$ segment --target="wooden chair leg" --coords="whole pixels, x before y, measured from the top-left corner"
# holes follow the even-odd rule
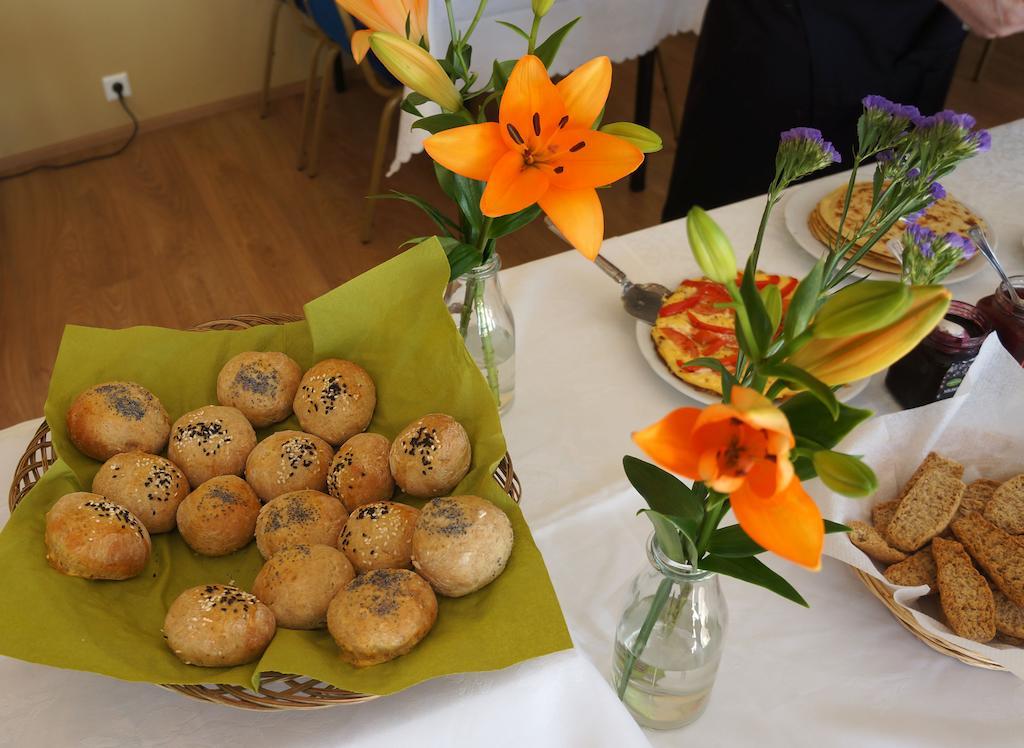
[[[378,132],[372,165],[368,196],[373,196],[379,194],[383,175],[385,157],[392,124],[402,98],[402,92],[400,91],[391,95],[384,105],[378,125]],[[368,198],[364,210],[361,238],[362,243],[369,243],[373,237],[373,223],[376,200]]]
[[[283,4],[280,0],[274,0],[274,7],[271,15],[267,50],[260,102],[260,115],[263,119],[268,115],[269,91],[272,73],[278,20]]]
[[[314,178],[318,172],[320,149],[323,133],[323,125],[324,115],[331,85],[332,72],[336,61],[340,53],[340,47],[332,44],[329,54],[324,65],[321,84],[317,106],[311,146],[311,153],[307,170],[307,177]]]
[[[310,57],[310,66],[305,88],[302,118],[302,128],[297,157],[296,168],[302,170],[306,164],[307,149],[308,145],[311,115],[312,114],[314,89],[320,54],[327,42],[326,38],[321,37],[314,47]]]

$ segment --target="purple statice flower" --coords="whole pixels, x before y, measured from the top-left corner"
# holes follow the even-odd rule
[[[933,255],[932,245],[936,238],[935,233],[929,229],[916,223],[909,223],[905,230],[905,238],[919,251],[921,255],[930,259]]]
[[[826,141],[819,130],[806,127],[796,127],[781,133],[779,146],[776,156],[776,175],[785,184],[841,161],[840,155],[830,142]]]
[[[911,121],[920,116],[920,110],[915,106],[911,105],[895,104],[893,112],[894,117],[907,119]]]
[[[909,180],[914,180],[920,177],[921,173],[920,168],[914,167],[907,171],[906,178]]]
[[[932,182],[928,189],[934,201],[935,200],[941,200],[947,195],[946,191],[940,183],[936,182]]]
[[[895,152],[892,148],[881,150],[876,156],[876,160],[879,162],[884,163],[892,161],[895,157]]]
[[[959,250],[964,259],[970,259],[976,253],[977,249],[973,242],[968,238],[960,234],[953,232],[948,232],[941,237],[948,245]]]
[[[971,134],[968,138],[968,142],[973,144],[977,152],[985,152],[991,149],[991,134],[986,130],[980,130]]]
[[[935,122],[944,122],[965,130],[972,130],[976,124],[976,120],[972,115],[965,113],[958,113],[952,110],[947,109],[939,112],[934,115]]]
[[[889,115],[893,115],[897,105],[885,97],[873,94],[865,96],[862,100],[862,104],[866,110],[874,110]]]
[[[819,149],[828,160],[833,163],[839,163],[841,159],[840,155],[833,146],[831,142],[824,140],[821,132],[815,128],[803,127],[797,127],[789,130],[785,131],[780,134],[780,142],[784,143],[796,141],[803,141]]]

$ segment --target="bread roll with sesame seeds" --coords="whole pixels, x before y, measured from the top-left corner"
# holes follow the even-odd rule
[[[471,444],[467,433],[461,424],[450,416],[443,414],[428,414],[408,425],[396,436],[392,444],[389,459],[391,471],[399,488],[412,496],[423,498],[437,497],[450,493],[467,474],[471,461]]]
[[[127,508],[139,519],[152,535],[175,529],[177,508],[189,492],[189,483],[183,472],[169,460],[158,456],[136,451],[116,455],[107,460],[94,477],[92,484],[93,492]]]
[[[352,362],[339,359],[326,359],[316,364],[304,374],[293,402],[293,408],[303,431],[317,435],[336,447],[356,434],[365,430],[371,421],[376,404],[376,387],[370,375],[360,366]]]
[[[304,432],[285,430],[273,434],[257,444],[246,460],[245,477],[262,501],[266,502],[282,494],[300,490],[324,491],[333,453],[331,446],[321,438]]]
[[[217,475],[242,475],[247,457],[256,445],[256,437],[252,426],[241,412],[234,407],[208,405],[184,414],[172,425],[167,457],[184,472],[193,489]]]
[[[217,378],[217,399],[221,405],[234,407],[241,411],[255,428],[262,428],[284,420],[291,414],[293,400],[302,376],[302,369],[296,362],[284,353],[274,351],[264,352],[251,351],[237,354],[224,365]]]
[[[270,501],[260,510],[256,525],[256,535],[257,547],[264,558],[268,559],[284,548],[297,544],[313,545],[322,544],[334,547],[349,516],[341,501],[318,491],[302,490],[282,495]]]
[[[252,488],[240,477],[232,475],[214,477],[203,483],[185,498],[178,508],[177,515],[178,530],[185,542],[197,553],[207,556],[223,556],[245,547],[253,538],[261,503]]]
[[[339,648],[342,659],[357,667],[367,667],[391,660],[407,653],[423,639],[434,625],[437,615],[437,599],[429,584],[413,572],[405,569],[378,569],[357,577],[346,585],[330,603],[327,616],[328,629]]]
[[[413,531],[419,516],[419,510],[402,503],[387,501],[381,501],[361,506],[352,513],[338,539],[338,546],[359,573],[382,568],[411,568],[411,547]]]
[[[103,462],[116,454],[137,450],[154,454],[162,452],[167,443],[170,426],[169,416],[159,399],[143,386],[133,382],[115,381],[96,385],[80,393],[69,408],[66,418],[68,436],[81,453]]]
[[[342,501],[350,513],[363,504],[390,499],[393,495],[395,486],[389,465],[390,443],[386,437],[375,433],[362,433],[354,436],[341,445],[330,466],[326,480],[328,493]]]
[[[328,606],[337,593],[355,577],[355,571],[345,555],[330,545],[293,545],[276,553],[263,565],[254,582],[253,593],[272,610],[279,626],[294,629],[316,629],[325,627]]]
[[[129,510],[94,493],[74,492],[60,498],[46,514],[44,540],[46,548],[46,558],[50,566],[63,574],[90,579],[121,580],[136,576],[142,572],[150,556],[151,542],[147,529]]]
[[[230,667],[252,662],[263,653],[275,635],[276,624],[273,612],[253,595],[233,586],[211,584],[190,588],[181,593],[168,609],[163,626],[163,635],[171,651],[185,664],[206,667]]]
[[[423,507],[413,535],[412,548],[413,567],[427,580],[438,593],[450,597],[460,597],[476,591],[490,583],[502,573],[510,556],[513,544],[513,529],[510,521],[504,512],[492,503],[478,496],[467,495],[433,499]]]

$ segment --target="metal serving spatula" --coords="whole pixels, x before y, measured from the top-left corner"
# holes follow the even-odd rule
[[[633,284],[620,269],[599,254],[595,259],[595,263],[599,268],[620,285],[621,291],[621,300],[626,311],[632,316],[651,325],[655,323],[660,309],[664,300],[672,291],[660,284],[654,283]]]

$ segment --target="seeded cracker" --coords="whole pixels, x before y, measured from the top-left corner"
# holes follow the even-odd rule
[[[891,545],[903,551],[916,551],[946,528],[958,509],[965,487],[962,481],[940,467],[934,467],[925,471],[916,479],[901,501],[887,527],[886,536]]]
[[[942,608],[951,629],[959,636],[979,642],[987,642],[994,638],[996,633],[996,615],[993,595],[984,578],[974,567],[969,556],[960,543],[937,538],[931,543],[937,569],[937,578]]]
[[[1010,479],[998,487],[985,507],[984,515],[989,521],[1011,534],[1024,534],[1024,473]]]
[[[848,524],[852,530],[850,537],[851,541],[866,554],[872,558],[883,563],[895,564],[906,559],[907,555],[901,551],[890,546],[883,536],[872,526],[860,521],[853,521]]]
[[[1014,537],[994,525],[977,512],[955,520],[952,524],[953,532],[979,566],[984,570],[991,581],[1012,601],[1018,605],[1024,605],[1024,544],[1019,543]]]
[[[885,570],[884,575],[890,583],[904,586],[915,586],[928,585],[932,591],[937,591],[936,564],[930,545],[921,549],[903,561],[893,564]]]

